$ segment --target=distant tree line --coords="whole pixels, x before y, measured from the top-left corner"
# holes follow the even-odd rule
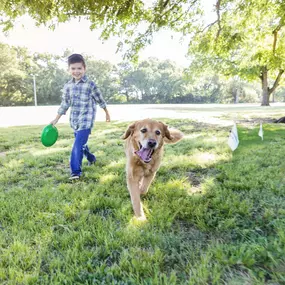
[[[87,75],[96,82],[108,103],[193,103],[222,103],[261,102],[261,92],[258,83],[252,83],[242,80],[238,77],[224,78],[208,67],[203,74],[197,77],[192,69],[184,69],[173,62],[168,60],[159,60],[155,58],[149,58],[136,64],[131,62],[122,62],[116,65],[107,61],[97,60],[88,55],[84,55],[86,59],[87,69]],[[62,56],[44,53],[31,53],[26,48],[10,46],[6,44],[0,43],[0,106],[34,105],[33,75],[36,75],[36,89],[38,105],[55,105],[60,103],[62,86],[70,79],[67,69],[66,59],[69,54],[67,50]],[[284,101],[285,93],[284,88],[279,88],[274,100]]]

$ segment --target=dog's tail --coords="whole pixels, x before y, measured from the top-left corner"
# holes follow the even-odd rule
[[[169,129],[170,137],[170,139],[166,137],[164,137],[164,142],[167,143],[172,144],[176,143],[182,139],[184,135],[183,134],[182,132],[176,129]]]

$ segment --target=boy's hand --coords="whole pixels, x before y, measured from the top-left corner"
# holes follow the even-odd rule
[[[110,117],[109,113],[106,113],[106,122],[110,122]]]
[[[61,116],[61,114],[57,114],[56,118],[49,123],[53,125],[53,126],[57,123]]]
[[[50,122],[50,124],[54,125],[52,126],[56,125],[57,121],[58,123],[58,119],[55,119]]]

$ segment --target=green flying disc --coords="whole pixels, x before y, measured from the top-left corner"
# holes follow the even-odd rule
[[[44,146],[49,147],[53,145],[56,141],[58,137],[58,131],[56,127],[51,124],[49,125],[47,125],[42,131],[41,137],[41,141]]]

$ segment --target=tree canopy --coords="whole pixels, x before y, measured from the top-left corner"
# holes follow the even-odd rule
[[[263,93],[263,98],[262,105],[269,105],[269,97],[275,90],[280,83],[285,67],[285,1],[271,0],[245,0],[241,1],[233,0],[217,1],[216,6],[217,19],[206,26],[201,26],[191,41],[190,52],[194,56],[193,67],[199,70],[209,66],[226,75],[234,76],[237,75],[245,79],[250,80],[260,79]]]
[[[193,65],[197,72],[206,66],[210,66],[220,73],[231,76],[237,76],[251,80],[260,79],[263,96],[262,105],[269,105],[269,98],[281,82],[285,67],[285,57],[284,53],[285,43],[284,31],[285,21],[285,1],[281,0],[216,0],[213,9],[216,15],[215,19],[211,22],[205,21],[203,14],[203,0],[103,0],[82,1],[76,0],[47,0],[43,1],[29,0],[2,0],[0,4],[0,18],[5,31],[11,28],[15,19],[27,13],[39,24],[44,24],[54,27],[57,22],[65,22],[74,17],[86,17],[90,22],[90,29],[102,28],[101,39],[106,39],[111,35],[120,35],[121,40],[118,44],[119,49],[126,44],[131,47],[126,54],[133,58],[140,49],[150,43],[155,32],[166,27],[191,37],[189,45],[189,53],[193,59]]]
[[[151,41],[153,33],[166,26],[175,29],[185,29],[192,23],[194,16],[198,10],[199,1],[195,0],[160,0],[156,1],[148,0],[143,1],[141,0],[92,0],[87,1],[75,0],[47,0],[43,1],[31,0],[2,0],[0,4],[0,22],[6,31],[13,27],[14,20],[27,13],[35,20],[37,25],[44,24],[54,28],[57,22],[65,22],[75,17],[84,17],[89,20],[91,29],[102,28],[101,39],[106,39],[111,35],[120,35],[122,41],[118,43],[118,49],[122,48],[124,43],[131,46],[129,50],[129,56],[135,56],[139,50]]]

